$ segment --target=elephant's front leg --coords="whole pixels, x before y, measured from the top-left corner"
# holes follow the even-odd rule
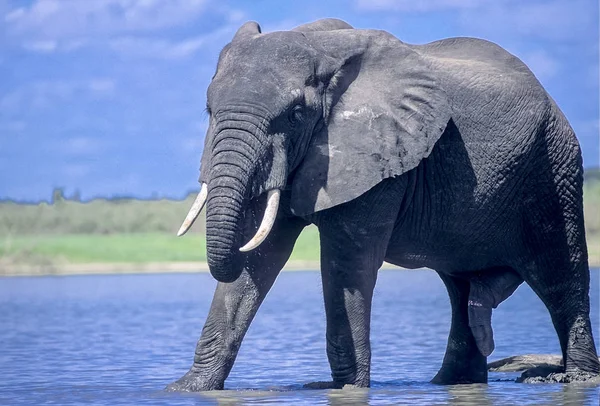
[[[370,367],[371,359],[370,336],[370,324],[372,295],[376,280],[377,270],[381,265],[381,261],[374,263],[363,258],[357,258],[353,261],[327,255],[322,264],[322,274],[327,324],[326,339],[326,350],[332,373],[332,387],[341,387],[347,384],[351,384],[360,387],[368,387],[370,383]]]
[[[232,283],[218,283],[207,319],[196,347],[193,365],[184,376],[165,388],[171,391],[201,391],[222,389],[236,358],[239,348],[253,318],[262,302],[291,253],[295,241],[305,224],[297,219],[278,220],[267,238],[260,247],[250,253],[240,277]]]
[[[393,227],[394,211],[389,217],[380,215],[382,211],[376,209],[369,211],[362,206],[386,206],[385,202],[377,201],[353,202],[345,207],[344,216],[338,216],[325,220],[321,220],[319,225],[321,242],[321,266],[327,326],[326,339],[326,350],[332,373],[332,382],[317,382],[306,385],[310,388],[340,388],[347,384],[367,388],[370,384],[370,365],[371,361],[370,330],[371,304],[378,271],[382,264]],[[365,212],[374,215],[365,216]]]
[[[234,283],[218,283],[207,319],[196,347],[193,364],[189,371],[181,378],[168,386],[166,390],[179,391],[201,391],[223,389],[224,383],[233,365],[243,338],[269,287],[266,280],[262,289],[254,282],[249,272],[245,269],[242,274]]]

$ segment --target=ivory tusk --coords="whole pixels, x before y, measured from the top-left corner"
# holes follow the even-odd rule
[[[200,191],[198,195],[188,213],[176,236],[181,236],[185,234],[189,229],[196,219],[200,213],[206,201],[208,192],[208,188],[206,183],[203,183]]]
[[[279,204],[281,190],[275,189],[268,192],[267,203],[263,218],[259,228],[253,238],[245,245],[239,249],[242,252],[247,252],[252,250],[259,246],[266,238],[271,230],[275,221]]]

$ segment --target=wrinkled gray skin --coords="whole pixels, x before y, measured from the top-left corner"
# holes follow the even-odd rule
[[[217,71],[207,91],[210,120],[201,167],[201,181],[208,184],[206,224],[208,261],[212,275],[219,281],[209,314],[198,343],[191,370],[167,389],[193,391],[222,389],[249,325],[291,252],[297,237],[306,224],[315,223],[320,231],[322,281],[327,321],[326,344],[333,382],[308,385],[314,387],[368,386],[370,381],[370,319],[372,295],[378,271],[384,260],[407,268],[428,267],[437,271],[448,289],[452,310],[452,321],[445,358],[433,382],[443,384],[487,382],[486,358],[494,348],[490,313],[525,280],[547,306],[559,337],[567,373],[575,379],[581,371],[598,375],[599,367],[589,319],[589,275],[582,209],[582,160],[579,144],[566,118],[527,67],[517,58],[490,42],[469,38],[453,38],[417,46],[403,43],[385,31],[354,29],[342,21],[327,18],[289,31],[261,34],[257,23],[245,23],[220,55]],[[237,249],[252,237],[262,218],[267,190],[283,190],[277,220],[265,243],[247,254]]]

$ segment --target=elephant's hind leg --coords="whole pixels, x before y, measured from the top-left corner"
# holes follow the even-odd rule
[[[468,306],[470,286],[468,280],[439,273],[448,291],[452,308],[452,322],[447,347],[442,366],[436,376],[432,379],[432,383],[448,385],[452,384],[487,383],[487,359],[479,350],[474,336],[469,324]]]
[[[558,182],[558,190],[541,199],[525,199],[530,202],[524,221],[524,239],[525,251],[521,258],[517,270],[547,307],[558,336],[564,360],[566,374],[561,380],[566,382],[576,380],[585,380],[587,375],[599,375],[600,367],[593,338],[590,317],[590,301],[589,296],[590,280],[583,218],[581,172],[573,170],[573,175],[564,174],[555,177],[554,182]],[[551,381],[556,381],[555,377],[549,377]]]
[[[528,269],[524,276],[526,281],[547,307],[560,342],[564,363],[564,373],[560,376],[547,376],[548,381],[572,382],[570,381],[586,380],[600,373],[600,366],[593,338],[589,314],[590,310],[589,289],[589,273],[586,261],[581,263],[572,271],[567,274],[568,265],[554,258],[543,265],[538,265],[544,269],[534,270]],[[525,381],[536,381],[545,380],[539,378],[533,379],[528,379]]]

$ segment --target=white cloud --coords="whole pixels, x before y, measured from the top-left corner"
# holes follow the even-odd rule
[[[25,42],[23,46],[27,50],[40,53],[52,53],[56,50],[58,46],[58,42],[53,40],[42,40],[40,41],[35,41]]]
[[[5,112],[17,112],[21,110],[30,108],[39,109],[46,108],[54,102],[61,101],[69,99],[74,90],[73,85],[66,82],[58,81],[53,82],[45,81],[42,81],[28,84],[14,90],[5,95],[0,101],[0,108]]]
[[[434,0],[426,1],[404,0],[355,0],[356,8],[363,11],[386,12],[422,13],[440,11],[454,11],[458,13],[457,20],[462,27],[468,31],[481,36],[504,36],[508,34],[554,40],[579,40],[583,34],[593,31],[597,37],[597,8],[594,8],[594,0],[530,0],[526,1],[518,0],[497,0],[493,1],[477,0]]]
[[[22,44],[23,48],[29,51],[37,53],[48,54],[59,52],[70,52],[75,51],[92,42],[87,39],[81,37],[80,39],[58,40],[25,40]]]
[[[104,150],[104,145],[97,139],[92,138],[88,137],[74,137],[61,144],[59,148],[61,151],[71,155],[88,155],[98,153]]]
[[[111,41],[109,46],[112,50],[124,56],[134,58],[167,59],[177,59],[188,56],[202,46],[203,42],[195,39],[190,39],[180,42],[174,42],[163,39],[154,39],[135,37],[122,37]]]
[[[216,43],[220,43],[229,38],[233,35],[238,27],[230,24],[207,34],[188,38],[181,41],[171,41],[164,39],[137,37],[122,37],[110,41],[109,46],[112,50],[126,57],[133,58],[165,59],[180,59],[188,57],[203,49]]]
[[[246,13],[241,10],[235,9],[229,9],[224,11],[225,15],[226,13],[227,21],[230,23],[239,23],[244,20],[245,16],[246,18]]]
[[[95,98],[106,97],[115,93],[116,85],[112,79],[106,78],[92,78],[87,80],[71,81],[62,80],[50,81],[41,81],[29,83],[13,90],[7,93],[4,97],[0,98],[0,110],[7,113],[20,112],[24,110],[35,109],[44,109],[55,106],[62,102],[72,100],[77,97],[91,97]]]
[[[472,8],[480,5],[485,2],[481,0],[428,0],[424,1],[406,0],[357,0],[356,5],[359,10],[384,11],[426,12],[442,10]]]
[[[111,79],[103,78],[96,78],[90,80],[87,84],[89,90],[93,95],[102,97],[103,96],[109,96],[115,93],[116,86],[115,81]]]
[[[547,80],[553,78],[560,71],[561,65],[559,61],[551,56],[546,50],[537,50],[522,55],[521,58],[541,81]]]
[[[465,28],[475,31],[480,35],[491,36],[498,36],[515,35],[522,38],[523,36],[550,40],[579,40],[592,30],[596,32],[598,28],[594,28],[595,14],[590,12],[591,0],[575,0],[567,1],[561,0],[525,2],[510,0],[504,0],[490,3],[483,7],[463,11],[460,16],[461,23]]]
[[[9,33],[20,35],[26,34],[39,38],[56,40],[60,39],[78,37],[85,35],[111,35],[129,32],[151,31],[185,23],[197,18],[205,9],[207,0],[87,0],[83,1],[63,0],[34,0],[31,5],[15,9],[5,15],[4,19]]]
[[[238,27],[245,15],[243,11],[219,5],[210,4],[207,0],[35,0],[29,6],[18,8],[4,14],[4,20],[9,41],[16,43],[31,52],[44,54],[73,52],[84,47],[107,48],[125,56],[155,59],[178,59],[187,57],[216,41],[221,43],[225,36],[231,36]],[[209,5],[211,11],[223,20],[223,25],[212,32],[179,40],[169,39],[169,28],[177,29],[189,22],[196,20],[209,10]]]

